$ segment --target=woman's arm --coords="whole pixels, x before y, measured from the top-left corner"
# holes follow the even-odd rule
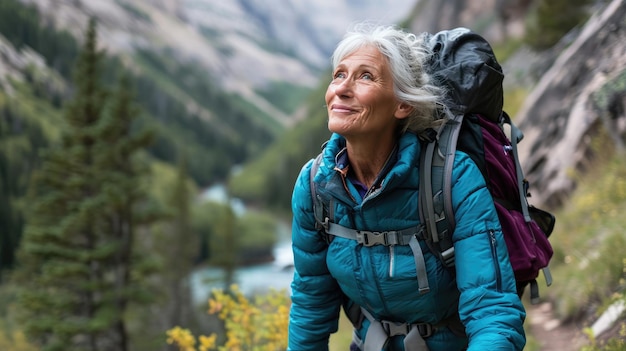
[[[315,230],[315,221],[313,213],[311,193],[309,183],[309,174],[311,167],[310,161],[302,170],[295,185],[292,200],[293,221],[292,226],[292,236],[295,272],[293,281],[291,285],[292,292],[291,296],[292,304],[290,313],[289,334],[289,351],[307,351],[328,350],[328,342],[330,334],[337,331],[339,314],[341,303],[341,292],[336,282],[331,276],[326,264],[327,243],[321,234]]]
[[[525,310],[516,292],[515,278],[509,261],[508,250],[502,234],[501,228],[492,198],[478,169],[472,160],[466,154],[457,154],[453,179],[453,199],[457,224],[453,238],[455,249],[457,284],[460,291],[459,312],[469,338],[469,351],[488,350],[523,350],[525,343],[523,324],[525,317]]]

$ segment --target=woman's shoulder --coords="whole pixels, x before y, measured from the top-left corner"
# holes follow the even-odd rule
[[[465,151],[455,150],[455,157],[453,165],[453,178],[460,177],[466,178],[470,178],[475,182],[484,182],[481,172],[477,165],[471,157]]]
[[[460,201],[465,198],[470,194],[475,193],[482,189],[487,190],[487,184],[484,177],[479,168],[472,158],[467,153],[456,150],[451,177],[452,193],[452,198]]]

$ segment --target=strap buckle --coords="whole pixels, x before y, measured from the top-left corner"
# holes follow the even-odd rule
[[[410,332],[411,326],[406,323],[400,323],[382,320],[381,323],[383,329],[388,336],[391,337],[399,335],[406,335]]]
[[[389,246],[398,244],[398,238],[397,231],[385,231],[381,232],[365,231],[356,231],[356,241],[366,246],[371,246],[380,245]]]
[[[422,338],[427,338],[433,335],[435,330],[431,324],[427,323],[417,323],[415,324],[401,323],[384,320],[380,322],[385,333],[390,337],[401,335],[408,335],[413,329],[417,329],[417,330]]]

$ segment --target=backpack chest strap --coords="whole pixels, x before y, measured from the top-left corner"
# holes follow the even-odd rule
[[[385,246],[406,245],[410,246],[414,257],[417,276],[418,286],[420,294],[428,293],[430,291],[423,253],[417,237],[423,237],[423,226],[411,227],[400,230],[382,231],[383,232],[357,230],[327,221],[323,226],[327,234],[357,241],[357,243],[367,246],[383,245]]]
[[[366,246],[385,245],[383,246],[402,245],[409,245],[410,240],[422,231],[422,227],[413,227],[400,230],[380,231],[373,231],[357,230],[330,222],[325,223],[327,233],[335,236],[355,240],[360,244]]]

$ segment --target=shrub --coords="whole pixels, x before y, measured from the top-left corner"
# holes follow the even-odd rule
[[[252,301],[241,292],[237,286],[233,286],[230,291],[214,290],[209,302],[209,314],[217,315],[224,323],[225,335],[220,337],[215,332],[207,336],[201,335],[197,338],[188,330],[177,326],[167,331],[167,343],[177,345],[180,351],[207,351],[211,350],[226,351],[266,351],[285,350],[287,346],[289,303],[289,299],[285,291],[272,290],[266,294],[256,295]],[[222,346],[217,345],[219,341],[223,342]]]

